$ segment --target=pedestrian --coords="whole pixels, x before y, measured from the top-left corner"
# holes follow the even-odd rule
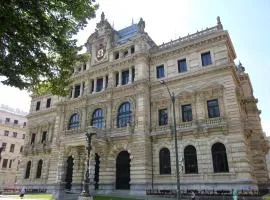
[[[25,188],[24,185],[21,189],[20,194],[21,199],[25,198],[24,197],[25,192]]]
[[[191,193],[191,199],[194,200],[195,200],[195,194],[193,190]]]
[[[233,194],[233,200],[237,200],[238,198],[238,193],[236,189],[233,189],[232,196]]]

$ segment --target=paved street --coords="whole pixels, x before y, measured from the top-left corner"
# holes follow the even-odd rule
[[[9,197],[4,195],[0,195],[0,200],[17,200],[21,198],[13,197]],[[44,200],[39,198],[37,199],[30,198],[32,199],[26,198],[22,198],[25,200]]]

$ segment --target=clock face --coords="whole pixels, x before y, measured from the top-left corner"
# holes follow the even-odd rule
[[[97,59],[100,60],[104,57],[105,52],[105,48],[102,46],[97,50],[96,55]]]

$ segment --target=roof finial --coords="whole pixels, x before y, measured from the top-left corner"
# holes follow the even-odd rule
[[[221,17],[217,16],[217,29],[219,30],[223,30],[223,28],[222,24],[220,20],[220,18]]]
[[[101,17],[101,22],[104,22],[105,18],[105,16],[104,12],[102,12]]]
[[[133,17],[132,16],[132,26],[134,23]]]
[[[138,24],[139,32],[140,33],[144,33],[145,26],[145,22],[141,17],[140,20]]]
[[[245,69],[239,59],[239,63],[237,67],[238,71],[243,72],[245,71]]]

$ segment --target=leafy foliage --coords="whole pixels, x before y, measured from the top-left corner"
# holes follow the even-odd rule
[[[71,38],[87,25],[87,21],[95,16],[97,5],[93,4],[91,0],[8,0],[0,1],[0,19],[1,23],[0,30],[0,76],[4,76],[5,80],[1,83],[8,85],[17,87],[21,89],[33,89],[37,91],[40,88],[46,86],[52,94],[65,95],[64,87],[68,84],[68,79],[72,73],[72,68],[77,61],[83,58],[77,56],[82,47],[76,46],[76,40]]]

